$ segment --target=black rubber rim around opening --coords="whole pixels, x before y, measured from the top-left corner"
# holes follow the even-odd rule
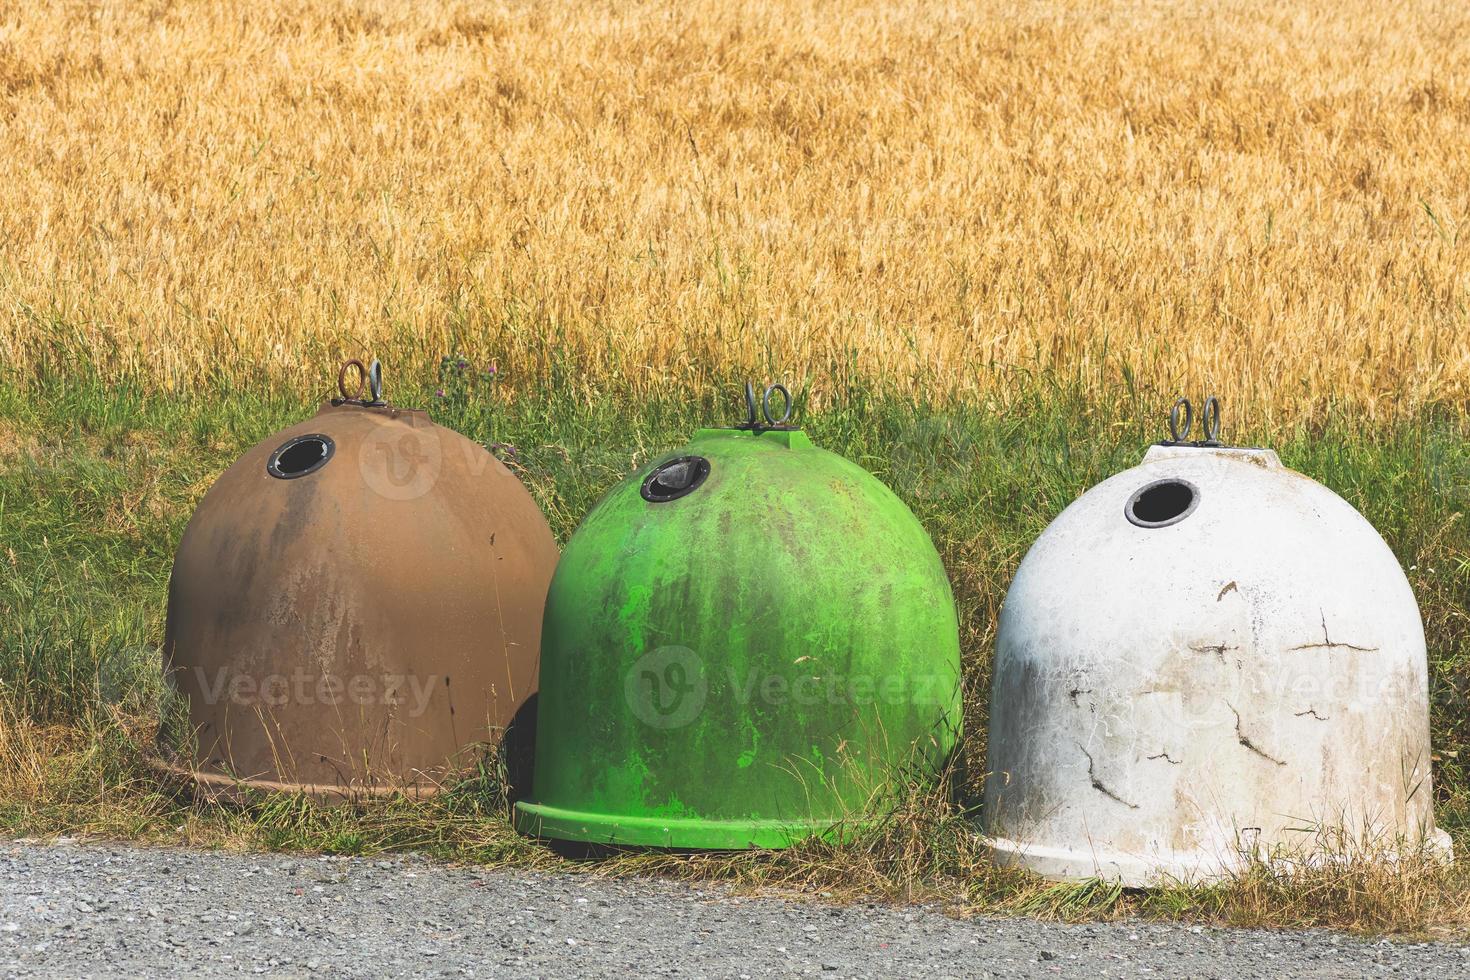
[[[1153,481],[1136,490],[1125,505],[1125,516],[1133,524],[1139,527],[1149,529],[1171,526],[1184,520],[1192,514],[1198,506],[1201,492],[1192,482],[1176,477],[1170,477]]]
[[[698,456],[684,456],[668,460],[654,469],[644,480],[641,487],[641,494],[645,500],[654,503],[668,502],[688,495],[698,489],[709,475],[711,467],[708,459]]]
[[[280,479],[296,479],[318,471],[330,461],[335,451],[335,443],[329,436],[322,434],[309,434],[290,439],[273,452],[267,464],[267,472],[273,477]]]

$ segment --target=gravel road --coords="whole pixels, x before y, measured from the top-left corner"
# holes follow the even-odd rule
[[[807,901],[736,896],[717,887],[442,867],[412,858],[381,860],[223,854],[86,845],[0,842],[0,975],[14,977],[98,975],[508,977],[666,976],[683,977],[1034,977],[1079,976],[1253,977],[1470,976],[1470,947],[1362,941],[1328,933],[1262,933],[1167,925],[1071,926],[1007,919],[954,920],[928,908],[838,907]]]

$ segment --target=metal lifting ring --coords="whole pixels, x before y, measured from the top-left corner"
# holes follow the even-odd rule
[[[1188,445],[1198,447],[1220,447],[1219,435],[1221,424],[1221,403],[1217,396],[1209,395],[1204,401],[1201,413],[1202,439],[1191,442],[1189,438],[1194,420],[1192,405],[1186,397],[1179,397],[1171,408],[1169,415],[1169,428],[1170,438],[1162,445]]]
[[[369,380],[369,371],[362,361],[354,358],[344,361],[339,370],[337,380],[338,391],[343,401],[361,401],[363,391]],[[358,379],[357,387],[353,393],[349,394],[346,384],[346,379],[349,368],[356,368]]]
[[[777,383],[768,386],[765,390],[762,399],[762,412],[768,425],[773,426],[781,425],[787,422],[792,413],[794,405],[793,399],[788,389],[783,384]],[[774,417],[771,412],[770,404],[772,392],[778,392],[782,395],[784,402],[784,410],[779,418]]]
[[[375,358],[368,369],[367,376],[368,385],[371,401],[365,404],[372,406],[380,406],[385,404],[382,395],[383,388],[382,377],[382,370],[380,361]]]
[[[1171,408],[1169,416],[1169,429],[1172,442],[1177,443],[1185,441],[1189,435],[1192,428],[1193,418],[1192,405],[1186,397],[1179,397]],[[1184,420],[1182,433],[1179,424],[1179,414],[1182,406],[1184,414]]]
[[[756,405],[753,383],[748,380],[745,385],[745,398],[747,410],[747,416],[744,427],[749,428],[755,428],[757,424]]]
[[[382,397],[383,386],[381,364],[377,359],[373,359],[370,366],[365,366],[361,360],[355,358],[344,361],[339,369],[337,383],[341,403],[350,403],[368,407],[380,407],[387,404]],[[350,393],[347,386],[347,377],[350,369],[355,369],[357,380],[356,388]],[[364,398],[365,389],[368,397]]]
[[[1219,399],[1211,394],[1206,400],[1202,409],[1201,418],[1205,445],[1219,445],[1220,416],[1221,412]]]
[[[794,407],[794,398],[784,384],[776,383],[766,386],[759,402],[760,419],[757,415],[757,402],[753,382],[747,381],[745,385],[746,417],[743,424],[735,427],[758,432],[767,429],[789,428],[785,425],[791,417]],[[779,416],[773,415],[771,407],[772,394],[779,393],[784,401],[783,410]]]

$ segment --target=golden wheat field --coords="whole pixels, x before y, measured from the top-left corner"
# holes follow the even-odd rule
[[[824,384],[852,372],[939,397],[983,395],[1015,370],[1056,370],[1100,383],[1128,371],[1153,385],[1212,389],[1270,414],[1299,415],[1336,401],[1379,416],[1470,397],[1470,12],[1463,2],[1106,2],[1093,4],[688,0],[657,2],[55,2],[0,4],[0,355],[19,376],[61,350],[162,387],[207,385],[220,371],[320,380],[325,362],[370,348],[434,358],[453,349],[496,359],[523,383],[570,357],[598,384],[642,386],[742,369]]]

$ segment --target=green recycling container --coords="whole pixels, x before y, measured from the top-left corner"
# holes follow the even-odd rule
[[[798,429],[752,427],[703,430],[685,447],[664,455],[609,492],[589,513],[566,547],[550,588],[544,624],[532,799],[517,803],[516,826],[529,836],[594,843],[716,849],[781,847],[813,835],[838,838],[878,813],[898,785],[934,774],[954,746],[961,726],[960,660],[956,610],[943,566],[923,527],[896,495],[858,465],[817,447]]]

